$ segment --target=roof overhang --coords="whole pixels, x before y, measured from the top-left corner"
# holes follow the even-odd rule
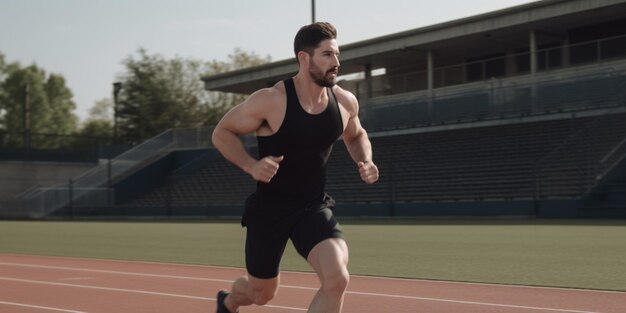
[[[413,60],[421,58],[426,59],[426,51],[444,51],[457,50],[460,45],[481,45],[481,40],[488,44],[494,44],[488,41],[491,33],[499,33],[502,38],[512,38],[516,36],[524,43],[529,29],[551,28],[554,23],[547,20],[561,17],[570,26],[585,23],[610,16],[623,17],[626,10],[626,0],[543,0],[492,12],[370,39],[341,46],[341,75],[362,72],[367,64],[372,69],[402,64],[409,58]],[[211,76],[203,77],[206,90],[248,94],[262,88],[268,87],[279,81],[293,76],[298,70],[298,65],[295,58]],[[610,6],[619,6],[619,10],[612,10]],[[595,14],[597,10],[603,10],[602,14]]]

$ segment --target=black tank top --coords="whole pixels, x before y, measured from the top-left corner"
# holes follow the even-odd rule
[[[257,194],[266,200],[273,202],[307,203],[319,197],[323,197],[326,178],[326,165],[332,149],[333,144],[341,135],[343,131],[343,122],[335,96],[331,89],[327,88],[329,101],[325,110],[318,114],[309,114],[304,110],[299,102],[293,79],[283,80],[285,88],[287,100],[285,116],[281,125],[277,132],[269,136],[257,136],[259,157],[274,156],[284,156],[277,173],[269,183],[258,182],[257,187]]]

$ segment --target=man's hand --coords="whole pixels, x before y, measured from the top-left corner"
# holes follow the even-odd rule
[[[379,178],[379,172],[377,166],[371,161],[364,161],[366,162],[361,161],[363,162],[358,162],[358,166],[360,175],[362,180],[366,183],[368,184],[372,184],[376,182]]]
[[[274,156],[267,156],[258,161],[250,168],[249,173],[255,180],[260,182],[269,183],[276,174],[279,168],[279,163],[283,160],[283,156],[276,157]]]

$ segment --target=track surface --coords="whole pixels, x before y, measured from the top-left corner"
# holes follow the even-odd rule
[[[232,281],[244,273],[241,269],[157,263],[0,254],[0,313],[60,312],[76,313],[129,312],[137,313],[158,312],[215,312],[215,293],[220,289],[227,289]],[[344,313],[382,312],[405,313],[427,312],[432,313],[471,312],[490,313],[555,312],[596,312],[611,313],[626,312],[626,292],[619,292],[466,283],[352,276],[346,296]],[[264,307],[254,306],[242,308],[239,313],[294,312],[305,312],[308,305],[319,285],[315,275],[305,273],[283,272],[279,296]]]

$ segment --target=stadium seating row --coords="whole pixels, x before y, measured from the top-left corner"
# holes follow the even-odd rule
[[[399,203],[431,201],[477,201],[493,199],[532,199],[536,197],[576,198],[592,187],[597,169],[593,167],[617,144],[623,139],[626,132],[626,114],[621,113],[596,116],[571,118],[440,131],[434,131],[392,136],[372,136],[375,159],[381,171],[380,181],[372,186],[361,183],[357,170],[342,142],[336,144],[328,166],[327,191],[340,203]],[[255,184],[250,177],[218,155],[212,162],[191,175],[176,175],[167,183],[131,202],[122,205],[134,207],[195,207],[242,204],[244,200],[255,188]]]

